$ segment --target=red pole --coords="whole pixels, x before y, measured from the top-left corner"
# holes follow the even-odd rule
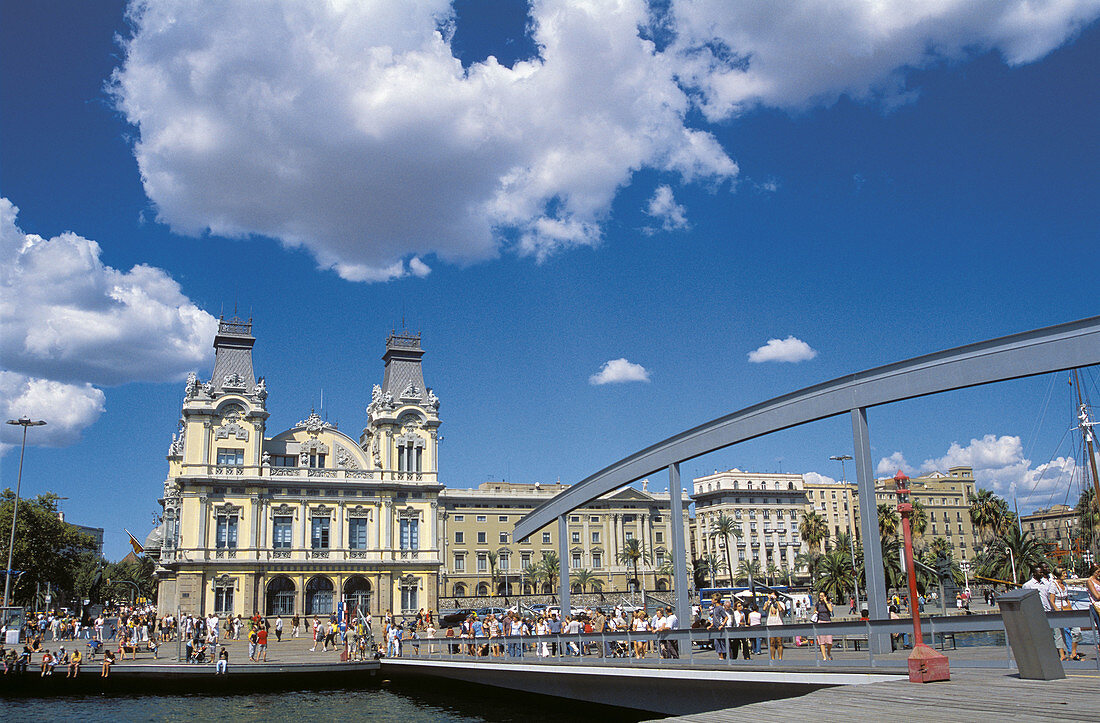
[[[910,519],[912,505],[906,501],[898,505],[902,520],[903,536],[910,601],[910,607],[913,621],[914,633],[914,648],[923,643],[920,620],[920,614],[914,564]]]

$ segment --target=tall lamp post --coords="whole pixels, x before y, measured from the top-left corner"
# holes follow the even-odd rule
[[[5,571],[5,581],[3,605],[6,609],[9,605],[14,544],[21,485],[21,478],[23,466],[27,431],[28,427],[46,425],[45,421],[29,419],[26,415],[17,420],[7,420],[6,424],[23,426],[22,442],[17,481],[17,485],[7,560]]]
[[[851,531],[848,536],[849,537],[851,561],[852,563],[854,595],[857,613],[861,610],[861,605],[858,587],[859,582],[854,547],[854,535]],[[840,461],[842,465],[842,483],[846,484],[846,479],[845,462],[854,459],[851,455],[844,454],[831,456],[829,460]]]
[[[899,500],[898,508],[901,518],[909,596],[909,605],[912,616],[914,633],[912,652],[908,659],[909,678],[911,682],[930,682],[950,679],[947,657],[924,644],[921,629],[910,520],[913,507],[908,498],[910,491],[907,485],[909,478],[899,470],[894,478],[895,484],[895,492]]]

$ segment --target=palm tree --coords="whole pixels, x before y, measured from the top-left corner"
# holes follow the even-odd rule
[[[539,583],[541,583],[545,576],[545,572],[541,564],[534,563],[530,563],[522,569],[522,577],[525,583],[530,584],[537,594],[539,587]]]
[[[741,562],[737,570],[737,580],[750,580],[754,577],[761,577],[761,566],[759,560],[747,561]]]
[[[854,575],[849,551],[837,549],[825,555],[821,565],[822,574],[816,585],[816,589],[824,591],[834,600],[846,599],[848,592],[854,588]]]
[[[496,594],[498,589],[497,586],[497,573],[496,568],[499,558],[499,553],[491,550],[487,554],[487,558],[490,568],[490,575],[491,583],[490,588],[491,594]]]
[[[1076,509],[1080,517],[1080,526],[1079,531],[1084,547],[1090,548],[1100,536],[1100,507],[1096,504],[1093,488],[1087,487],[1082,493],[1079,498]]]
[[[716,587],[716,576],[724,570],[728,570],[726,562],[721,559],[717,554],[709,553],[701,558],[696,570],[702,569],[705,575],[709,575],[710,579],[711,587]]]
[[[779,569],[773,562],[769,562],[765,569],[765,574],[769,583],[767,583],[770,587],[779,574]]]
[[[877,512],[880,537],[883,540],[897,536],[900,527],[900,518],[894,506],[884,503],[880,503],[877,507]]]
[[[723,538],[725,545],[726,571],[731,573],[731,577],[733,572],[730,550],[730,535],[740,539],[742,532],[742,528],[736,523],[734,519],[724,514],[720,514],[715,523],[712,534]]]
[[[817,573],[821,565],[824,556],[815,550],[814,550],[796,555],[795,562],[796,568],[800,567],[804,567],[810,576],[812,585],[816,580]]]
[[[991,490],[979,489],[970,505],[969,512],[972,523],[977,527],[984,542],[989,542],[996,536],[1004,533],[1007,528],[1006,520],[1010,517],[1010,512],[1006,501]]]
[[[912,510],[910,514],[910,523],[911,533],[914,538],[922,536],[927,528],[928,520],[928,516],[927,511],[923,503],[918,500],[913,500],[912,505]]]
[[[624,541],[623,548],[618,555],[618,560],[619,564],[628,564],[632,565],[634,573],[634,580],[640,582],[638,574],[638,566],[639,562],[648,563],[650,558],[641,541],[636,538],[629,538]]]
[[[550,594],[553,595],[554,591],[554,587],[560,573],[560,561],[556,552],[550,551],[543,551],[540,563],[544,577],[550,588]]]
[[[804,511],[799,524],[799,533],[802,539],[808,543],[811,548],[820,547],[821,543],[828,537],[828,527],[827,522],[823,516],[814,511]]]
[[[588,569],[582,569],[571,575],[571,581],[575,584],[579,585],[582,593],[589,587],[598,592],[602,589],[602,581],[596,573]]]
[[[1032,537],[1030,531],[1021,532],[1015,524],[1008,528],[1005,534],[994,539],[987,551],[982,557],[979,571],[982,576],[1007,581],[1013,581],[1015,571],[1015,581],[1026,580],[1032,568],[1040,564],[1049,564],[1044,545]]]

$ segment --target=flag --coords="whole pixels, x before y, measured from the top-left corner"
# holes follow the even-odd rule
[[[144,553],[144,548],[140,544],[136,538],[127,530],[126,531],[129,537],[130,543],[132,546],[135,554],[140,555]]]

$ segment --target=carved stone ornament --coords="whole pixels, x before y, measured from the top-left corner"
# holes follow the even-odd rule
[[[333,517],[334,508],[330,508],[322,504],[316,507],[310,508],[310,517]]]
[[[382,396],[382,390],[380,385],[376,384],[372,386],[372,403],[377,402]]]
[[[169,456],[182,456],[184,452],[185,427],[182,420],[179,421],[178,435],[173,433],[172,441],[169,448],[168,453]]]
[[[411,382],[409,382],[403,390],[401,394],[401,399],[414,400],[418,400],[422,397],[420,391],[416,385]]]
[[[240,514],[243,510],[243,506],[233,505],[230,503],[225,503],[224,505],[216,506],[213,508],[216,515],[220,515],[231,516]]]
[[[357,461],[350,451],[341,446],[335,445],[337,466],[343,469],[358,470],[360,467]]]
[[[297,508],[284,503],[270,509],[273,515],[282,516],[286,516],[293,515],[296,511]]]
[[[246,379],[238,373],[235,372],[230,374],[225,375],[223,379],[223,388],[244,389]]]
[[[438,411],[440,405],[440,401],[431,388],[429,388],[427,398],[424,404],[425,407],[433,411]]]
[[[247,441],[249,436],[249,430],[235,421],[233,421],[215,430],[215,439],[226,439],[232,434],[237,440]]]
[[[253,389],[252,394],[260,400],[266,400],[267,394],[265,378],[261,376],[258,380],[256,385]]]
[[[370,519],[372,516],[370,508],[361,505],[357,505],[353,508],[346,509],[348,518],[363,518]]]
[[[421,519],[422,515],[421,511],[415,508],[410,505],[404,509],[399,511],[399,516],[402,518],[410,518]]]
[[[372,454],[374,465],[377,467],[381,467],[380,442],[379,438],[375,437],[372,444]]]
[[[212,588],[226,588],[231,587],[235,589],[237,587],[236,583],[236,579],[225,573],[214,578],[212,582]]]
[[[179,486],[173,479],[167,479],[164,484],[164,497],[166,500],[171,499],[178,499],[181,495]]]
[[[408,587],[414,587],[419,585],[419,578],[411,573],[399,577],[399,581],[401,586]]]
[[[313,434],[317,434],[324,429],[329,428],[333,428],[333,425],[325,421],[315,412],[311,412],[311,414],[304,420],[298,422],[296,426],[304,428],[309,432]]]
[[[190,372],[187,377],[185,388],[185,393],[184,397],[185,401],[193,398],[198,394],[199,386],[196,373],[194,372]]]

